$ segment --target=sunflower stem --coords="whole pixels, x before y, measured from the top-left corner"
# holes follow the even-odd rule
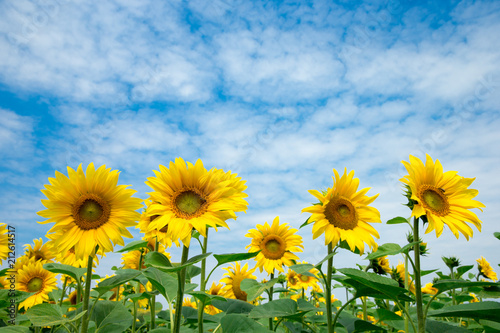
[[[273,299],[273,286],[271,286],[269,290],[269,301],[270,303]],[[272,317],[270,318],[269,319],[269,330],[273,331],[273,317]],[[274,279],[274,268],[272,272],[270,275],[270,280]]]
[[[88,331],[89,317],[89,302],[91,285],[93,260],[93,256],[91,253],[88,257],[87,269],[85,281],[85,286],[83,302],[83,310],[85,312],[82,318],[81,333],[85,333]],[[95,254],[97,254],[98,247],[96,245]]]
[[[414,246],[414,253],[415,259],[414,257],[415,269],[414,276],[415,280],[417,316],[418,326],[418,333],[425,333],[425,319],[423,314],[422,299],[421,283],[420,260],[420,243],[416,243]],[[414,236],[413,240],[419,240],[419,218],[414,217],[414,226],[413,230]]]
[[[333,323],[332,319],[332,315],[331,292],[331,283],[333,271],[333,255],[328,259],[327,266],[327,276],[325,286],[325,293],[326,307],[327,321],[328,333],[334,333],[334,328],[332,324]],[[333,252],[333,247],[331,241],[328,245],[328,256]]]
[[[132,333],[135,333],[136,329],[137,313],[137,303],[138,302],[134,301],[133,312],[133,318],[132,329]]]
[[[64,298],[67,284],[68,277],[66,276],[64,280],[64,283],[63,284],[61,297],[59,302],[59,306],[62,306],[63,298]],[[77,299],[76,303],[78,303],[79,300]]]
[[[203,326],[204,304],[205,306],[204,300],[199,300],[198,313],[198,329],[199,333],[203,333]],[[204,258],[201,263],[200,284],[200,291],[205,292],[206,286],[205,273],[206,275],[206,258]],[[208,240],[208,231],[209,229],[207,227],[206,233],[206,237],[204,237],[203,244],[201,248],[202,250],[202,254],[206,254],[207,252]]]
[[[186,266],[178,272],[178,290],[176,300],[175,308],[174,329],[174,333],[178,333],[180,332],[182,304],[183,300],[184,291],[184,287],[186,276]],[[185,264],[188,258],[189,247],[183,246],[181,261],[181,265]]]
[[[156,295],[153,294],[149,301],[150,303],[150,317],[151,321],[150,328],[151,330],[155,329],[155,319],[156,315],[155,311],[156,299]],[[159,245],[159,243],[157,237],[155,239],[154,252],[158,251]],[[141,253],[141,259],[142,257],[142,251]],[[154,290],[154,286],[153,289],[151,290]],[[142,263],[141,266],[142,268]]]
[[[405,269],[404,276],[404,288],[409,291],[409,281],[408,262],[409,256],[405,254],[405,258],[404,269]],[[405,301],[404,304],[405,313],[404,322],[405,332],[409,332],[409,322],[410,318],[408,314],[409,312],[409,303]]]

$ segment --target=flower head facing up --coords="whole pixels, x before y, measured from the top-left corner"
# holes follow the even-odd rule
[[[487,262],[485,258],[481,256],[481,258],[476,260],[478,264],[478,268],[479,272],[480,275],[491,280],[496,281],[498,280],[497,275],[493,270],[489,263]]]
[[[255,270],[255,268],[248,270],[248,263],[241,267],[239,262],[235,262],[237,263],[230,265],[232,266],[224,269],[228,272],[223,274],[223,278],[220,281],[226,285],[221,289],[225,297],[247,301],[247,293],[241,290],[240,283],[245,279],[252,279],[256,280],[257,278],[252,274]]]
[[[472,199],[478,195],[478,191],[473,189],[468,189],[474,180],[474,178],[465,178],[458,175],[456,171],[450,171],[444,172],[441,163],[437,159],[435,163],[430,156],[426,155],[426,164],[416,157],[410,155],[410,163],[402,161],[409,174],[400,180],[410,188],[411,195],[410,197],[413,202],[412,216],[417,218],[425,216],[428,222],[426,233],[436,230],[436,236],[440,237],[445,223],[457,238],[461,232],[468,240],[473,234],[472,228],[467,223],[475,225],[480,232],[481,229],[481,222],[475,214],[468,209],[486,207],[482,203]]]
[[[378,195],[370,197],[365,195],[370,188],[366,188],[358,191],[359,179],[354,177],[354,170],[347,174],[346,168],[341,178],[337,170],[333,169],[334,175],[333,179],[334,183],[332,188],[323,193],[315,190],[308,191],[319,200],[319,204],[314,205],[303,209],[302,212],[308,212],[313,214],[309,219],[310,223],[314,223],[312,231],[314,239],[325,233],[325,244],[331,243],[335,245],[341,240],[345,240],[353,252],[357,248],[362,255],[364,251],[364,244],[367,243],[371,249],[376,249],[377,245],[373,237],[379,238],[379,233],[368,223],[381,223],[380,214],[378,210],[368,205],[374,201]]]
[[[64,253],[73,248],[77,259],[84,259],[93,254],[98,244],[100,254],[113,251],[113,244],[125,245],[122,237],[133,238],[126,228],[134,226],[140,215],[135,211],[142,207],[142,199],[130,197],[137,191],[127,189],[128,185],[117,185],[119,172],[115,170],[108,169],[103,165],[96,170],[91,162],[84,173],[81,164],[76,171],[68,166],[68,177],[56,171],[56,178],[49,178],[50,185],[45,185],[43,192],[48,199],[41,202],[47,209],[37,213],[48,220],[39,223],[55,223],[46,236],[53,241],[55,250]]]
[[[43,303],[44,301],[48,301],[48,293],[57,287],[56,274],[50,272],[44,269],[42,262],[31,259],[20,269],[18,270],[17,274],[16,289],[21,291],[30,292],[36,292],[20,304],[19,307],[23,307],[27,309],[35,305]]]
[[[246,211],[247,203],[244,199],[247,195],[243,192],[246,188],[245,182],[230,172],[224,172],[215,168],[208,171],[204,168],[202,161],[198,159],[195,164],[187,163],[181,158],[177,158],[174,162],[170,162],[169,169],[160,164],[160,171],[154,171],[156,177],[150,177],[145,183],[155,191],[150,193],[151,204],[147,209],[147,216],[154,217],[147,228],[149,232],[155,229],[164,232],[166,236],[174,242],[181,240],[185,246],[189,246],[192,229],[197,230],[202,236],[206,236],[207,225],[216,229],[220,226],[229,228],[225,221],[231,218],[236,219],[235,212]]]
[[[34,245],[28,244],[25,245],[25,254],[28,258],[32,258],[36,261],[40,261],[43,263],[52,263],[56,256],[55,249],[53,249],[52,244],[54,242],[50,242],[43,244],[42,238],[39,239],[33,239]]]
[[[251,244],[245,247],[251,252],[261,251],[255,259],[261,272],[265,269],[267,273],[272,274],[275,269],[284,273],[283,265],[288,266],[293,265],[292,260],[298,260],[298,257],[291,252],[302,252],[303,245],[301,236],[296,234],[297,229],[289,227],[287,223],[279,224],[279,217],[275,217],[271,226],[266,221],[264,225],[257,225],[257,229],[251,229],[245,236],[252,239]]]

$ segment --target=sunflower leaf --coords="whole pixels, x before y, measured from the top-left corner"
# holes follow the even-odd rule
[[[494,236],[498,239],[500,240],[500,232],[494,232]]]
[[[166,298],[167,302],[171,303],[176,296],[177,292],[177,279],[171,275],[153,267],[150,267],[145,270],[141,272],[157,290]]]
[[[151,252],[149,252],[145,255],[144,260],[144,265],[147,266],[152,266],[157,268],[164,267],[172,267],[172,264],[168,258],[163,254],[159,252],[155,251]]]
[[[132,269],[124,269],[120,271],[120,274],[115,275],[104,280],[99,282],[98,286],[94,288],[97,292],[101,295],[110,290],[131,280],[139,276],[142,272]]]
[[[309,276],[316,278],[318,278],[313,274],[314,273],[308,272],[316,267],[311,264],[297,264],[289,267],[292,270],[298,274]]]
[[[64,274],[70,276],[77,281],[81,281],[80,280],[86,273],[87,268],[77,268],[73,266],[63,264],[55,263],[47,263],[43,265],[43,268],[53,273],[62,274]]]
[[[97,302],[95,309],[92,313],[91,318],[96,324],[98,330],[102,332],[111,333],[120,333],[126,331],[132,324],[133,320],[133,316],[128,310],[121,302],[101,300],[102,301]]]
[[[227,263],[239,261],[243,260],[247,260],[253,258],[258,255],[259,251],[256,252],[244,253],[216,254],[214,254],[214,256],[217,261],[217,266],[219,266]]]
[[[321,269],[322,264],[328,260],[336,254],[337,253],[333,252],[329,254],[319,262],[315,265],[314,264],[314,268],[319,269]]]
[[[60,306],[56,304],[44,303],[33,306],[27,310],[26,315],[34,326],[50,326],[63,324],[68,322],[68,319],[63,316],[62,310]]]
[[[278,282],[278,278],[276,278],[264,283],[260,283],[253,279],[245,279],[241,281],[240,286],[241,290],[246,292],[247,294],[247,301],[252,301],[261,295],[264,291],[269,289],[274,286],[274,284]]]
[[[406,218],[402,217],[396,217],[387,221],[386,224],[397,224],[408,223],[408,220]]]
[[[338,320],[347,331],[349,333],[353,332],[380,331],[387,331],[383,328],[375,325],[369,322],[353,316],[353,315],[345,311],[340,314]]]
[[[445,308],[429,312],[428,316],[439,317],[459,317],[472,318],[477,320],[482,319],[488,320],[496,322],[500,322],[500,303],[492,301],[484,301],[482,302],[470,303],[451,306],[445,307]]]
[[[470,281],[462,280],[455,280],[448,279],[444,280],[440,280],[433,284],[433,287],[437,289],[439,293],[449,290],[454,289],[460,288],[481,287],[498,286],[499,284],[495,282]]]
[[[242,328],[244,328],[244,332],[249,333],[264,333],[268,332],[271,333],[274,331],[271,331],[254,320],[251,319],[244,315],[238,314],[226,314],[221,320],[221,327],[224,333],[237,333],[242,332]]]
[[[146,248],[148,244],[148,241],[136,240],[138,241],[133,241],[124,246],[123,248],[117,251],[114,251],[120,253],[133,251],[135,250],[139,250],[142,248]]]
[[[217,295],[212,295],[205,292],[199,291],[192,291],[188,292],[184,292],[190,295],[201,301],[204,305],[208,305],[211,304],[212,300],[215,299],[222,301],[226,301],[226,300],[223,296]]]
[[[309,223],[310,218],[309,216],[306,220],[299,228],[300,229],[304,227],[310,223],[310,221]]]
[[[461,277],[462,275],[474,267],[474,265],[468,265],[464,266],[461,266],[457,268],[457,278]]]
[[[249,314],[249,318],[263,318],[284,317],[293,316],[298,312],[298,308],[297,304],[294,300],[288,299],[277,299],[255,307]]]

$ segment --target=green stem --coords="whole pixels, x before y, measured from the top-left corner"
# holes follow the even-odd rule
[[[327,317],[327,321],[328,333],[334,333],[334,325],[332,319],[332,315],[331,292],[331,283],[333,271],[333,256],[328,259],[327,264],[327,274],[325,282],[326,282],[325,287],[326,312]],[[332,243],[328,243],[328,255],[330,255],[333,251]]]
[[[83,302],[83,311],[86,311],[82,318],[81,333],[85,333],[88,331],[89,317],[89,308],[88,310],[89,305],[90,291],[91,287],[92,271],[93,257],[91,253],[88,258],[87,269],[85,281],[85,288]],[[98,247],[99,246],[96,246],[95,253],[97,253]]]
[[[180,332],[182,304],[183,300],[184,292],[184,288],[186,277],[186,266],[178,272],[178,290],[176,300],[175,308],[174,329],[174,333],[178,333]],[[181,261],[181,265],[185,264],[188,258],[189,247],[183,246]]]
[[[409,281],[408,262],[409,256],[405,254],[405,261],[404,266],[405,270],[404,283],[404,288],[409,291]],[[404,322],[405,332],[409,332],[409,323],[410,319],[409,315],[405,315],[404,320]],[[404,304],[405,314],[409,313],[409,303],[405,301]]]
[[[425,322],[423,314],[422,299],[421,283],[420,260],[420,244],[416,243],[414,247],[415,258],[414,263],[415,261],[415,268],[414,275],[415,279],[416,297],[417,316],[418,324],[418,333],[425,333]],[[415,217],[414,220],[414,240],[419,241],[419,219]]]
[[[349,304],[357,299],[357,297],[354,297],[349,300],[337,311],[335,316],[333,319],[332,325],[330,326],[329,324],[328,328],[328,332],[330,333],[330,328],[332,333],[333,331],[334,333],[335,326],[338,318],[340,314]],[[328,310],[327,308],[327,312],[328,314]]]
[[[271,286],[271,288],[269,290],[269,301],[270,303],[273,299],[273,286]],[[273,331],[273,317],[269,318],[269,330],[272,331]],[[271,281],[274,277],[274,268],[272,272],[270,275],[270,279]]]
[[[410,317],[409,311],[406,308],[402,306],[400,302],[396,300],[394,300],[400,309],[405,313],[405,317],[411,318]],[[412,320],[411,320],[408,322],[412,325],[413,331],[413,332],[417,332],[417,329],[414,324]],[[408,330],[405,332],[409,332]]]
[[[204,305],[205,305],[203,300],[199,300],[198,311],[198,329],[199,333],[203,333],[203,325]],[[200,291],[205,292],[206,286],[205,273],[206,275],[206,258],[204,258],[201,263],[200,284]],[[203,244],[201,247],[202,251],[202,255],[203,254],[207,253],[208,237],[208,229],[207,227],[206,233],[206,237],[204,237]]]
[[[135,333],[136,329],[137,313],[137,303],[138,302],[134,301],[133,312],[133,318],[132,329],[132,333]]]
[[[62,289],[62,294],[59,302],[59,306],[61,306],[63,301],[63,297],[64,299],[67,283],[68,277],[66,276],[64,280],[63,286]],[[77,299],[76,303],[77,303],[80,301]]]
[[[367,300],[366,296],[364,296],[361,298],[362,302],[363,318],[363,320],[367,321]]]
[[[155,329],[155,321],[156,315],[155,311],[156,301],[156,295],[153,294],[149,301],[150,307],[150,317],[151,325],[150,329],[152,330]],[[156,236],[155,242],[154,252],[158,251],[159,245],[159,243],[157,237]],[[142,251],[141,253],[141,260],[142,258]],[[141,262],[141,266],[142,268],[142,264]]]

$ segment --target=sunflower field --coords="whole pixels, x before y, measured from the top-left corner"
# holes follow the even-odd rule
[[[44,209],[38,213],[51,228],[46,235],[47,242],[40,238],[24,246],[24,254],[13,261],[10,230],[6,224],[0,224],[0,261],[5,268],[0,271],[0,332],[93,332],[97,333],[142,332],[164,333],[193,332],[231,333],[242,332],[338,333],[367,332],[500,332],[500,287],[496,273],[484,257],[478,258],[476,264],[461,265],[459,258],[442,257],[449,271],[421,270],[421,262],[429,251],[420,234],[434,232],[438,238],[445,228],[459,238],[461,234],[467,239],[473,236],[473,227],[480,231],[482,223],[475,212],[485,206],[475,199],[479,191],[469,188],[475,179],[460,176],[454,171],[444,172],[440,162],[427,155],[425,163],[414,156],[402,162],[408,173],[400,181],[406,191],[404,200],[409,209],[407,217],[394,217],[385,224],[407,224],[409,233],[403,245],[393,243],[377,244],[376,223],[382,223],[379,212],[373,204],[378,195],[367,196],[369,188],[358,189],[359,179],[354,177],[354,171],[340,173],[333,168],[333,184],[324,191],[310,190],[312,205],[301,210],[309,216],[301,227],[312,225],[312,239],[324,239],[324,259],[311,263],[301,261],[300,254],[305,247],[297,229],[276,217],[249,230],[242,242],[247,245],[238,253],[209,253],[209,234],[228,227],[227,221],[248,208],[245,182],[237,174],[214,168],[207,171],[200,159],[193,164],[178,158],[167,166],[161,165],[146,182],[151,189],[146,200],[134,197],[135,191],[118,183],[119,171],[89,164],[84,172],[81,165],[75,170],[68,166],[67,175],[57,171],[42,191]],[[114,275],[102,277],[94,273],[101,257],[113,252],[122,254],[122,267],[113,267]],[[346,268],[334,266],[335,258],[346,250],[362,256],[364,265]],[[123,238],[133,238],[128,228],[139,228],[143,238],[126,243]],[[208,284],[215,270],[225,270],[222,280]],[[183,249],[180,258],[172,257],[168,249],[174,245]],[[389,266],[389,257],[397,255],[404,259],[395,267]],[[434,275],[433,282],[422,286],[422,276]],[[207,267],[207,259],[211,256],[217,261],[214,267]],[[268,277],[260,282],[254,274],[257,270]],[[345,301],[338,300],[334,294],[348,295]]]

